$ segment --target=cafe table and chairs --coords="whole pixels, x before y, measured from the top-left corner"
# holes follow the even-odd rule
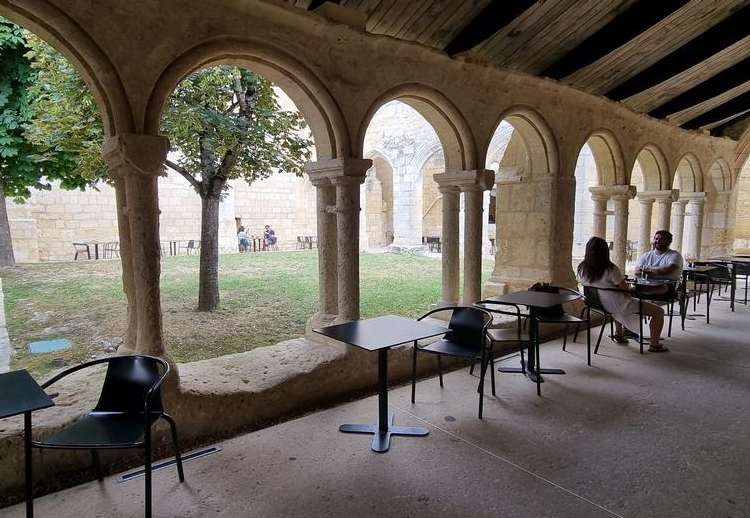
[[[449,330],[444,326],[429,322],[419,321],[395,315],[387,315],[370,319],[353,321],[324,327],[313,331],[327,337],[364,350],[378,353],[377,389],[378,393],[378,422],[374,424],[344,424],[339,427],[339,431],[345,433],[373,434],[371,449],[376,452],[383,453],[389,450],[392,436],[427,436],[429,432],[428,428],[415,426],[396,426],[394,414],[388,414],[387,372],[388,350],[395,346],[442,335]]]
[[[32,476],[32,441],[31,432],[32,428],[31,415],[34,411],[54,406],[54,403],[26,370],[17,370],[0,374],[0,419],[22,414],[24,415],[24,441],[25,493],[26,517],[33,517],[34,513],[33,509]]]
[[[538,316],[540,311],[581,299],[581,294],[566,291],[555,293],[543,291],[526,290],[488,298],[481,303],[487,303],[496,302],[528,307],[529,313],[529,339],[528,362],[520,368],[501,367],[497,371],[505,373],[520,373],[526,375],[537,387],[537,395],[541,396],[541,384],[544,380],[542,374],[557,375],[564,375],[565,373],[562,369],[548,368],[542,369],[540,365],[539,348],[539,321]]]

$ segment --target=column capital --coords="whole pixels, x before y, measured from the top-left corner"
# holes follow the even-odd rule
[[[699,205],[703,205],[706,200],[706,192],[688,192],[686,193],[682,193],[681,200],[685,200],[689,203]]]
[[[669,189],[671,190],[647,191],[643,191],[636,194],[636,197],[640,199],[650,199],[655,201],[666,202],[674,202],[680,198],[680,193],[679,189]]]
[[[589,192],[593,195],[600,195],[609,197],[613,199],[621,199],[619,198],[631,199],[636,196],[636,188],[632,185],[605,185],[601,186],[593,186],[589,188]]]
[[[342,157],[338,158],[313,161],[305,163],[305,171],[313,185],[317,186],[324,186],[332,182],[334,178],[356,178],[356,183],[363,183],[367,172],[372,166],[372,160],[347,157]]]
[[[495,180],[495,174],[492,170],[484,169],[479,169],[475,170],[454,170],[436,174],[432,177],[439,184],[440,188],[447,187],[455,187],[464,192],[469,191],[479,191],[490,190],[494,186]]]
[[[132,174],[147,176],[165,176],[165,169],[164,165],[170,146],[169,140],[163,136],[143,134],[124,133],[107,138],[102,147],[102,157],[108,165],[110,173],[115,176],[126,176]]]

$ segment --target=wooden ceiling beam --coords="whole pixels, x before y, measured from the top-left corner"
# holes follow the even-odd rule
[[[506,0],[492,0],[482,11],[469,22],[465,28],[452,39],[444,49],[446,53],[452,56],[465,51],[472,49],[488,39],[516,18],[527,9],[536,3],[536,0],[514,0],[510,2]]]
[[[543,71],[541,75],[557,79],[563,78],[587,66],[630,41],[656,24],[686,4],[688,0],[661,0],[657,2],[650,0],[638,0],[626,10],[617,16],[611,21],[568,52],[562,57]]]
[[[694,106],[718,96],[750,80],[750,57],[749,57],[724,70],[650,111],[649,115],[656,118],[663,118],[669,115]]]
[[[605,96],[618,101],[629,97],[654,86],[696,65],[750,35],[750,4],[732,14],[721,22],[699,35],[634,76],[605,93]]]
[[[690,120],[683,123],[681,127],[688,129],[697,129],[721,121],[734,119],[750,110],[750,92],[746,92]]]

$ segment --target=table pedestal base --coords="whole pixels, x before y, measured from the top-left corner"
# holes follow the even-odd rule
[[[379,424],[344,424],[339,427],[339,431],[345,433],[373,434],[374,435],[371,447],[374,452],[383,453],[389,450],[392,435],[409,436],[417,436],[421,437],[429,435],[429,431],[426,427],[398,426],[394,426],[395,414],[390,414],[388,421],[388,425],[385,430],[381,430]]]

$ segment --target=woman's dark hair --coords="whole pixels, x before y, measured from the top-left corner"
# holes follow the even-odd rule
[[[577,269],[578,277],[589,282],[594,282],[600,279],[609,268],[616,267],[609,259],[609,248],[607,243],[604,239],[597,237],[593,237],[587,242],[584,260],[579,265]]]

